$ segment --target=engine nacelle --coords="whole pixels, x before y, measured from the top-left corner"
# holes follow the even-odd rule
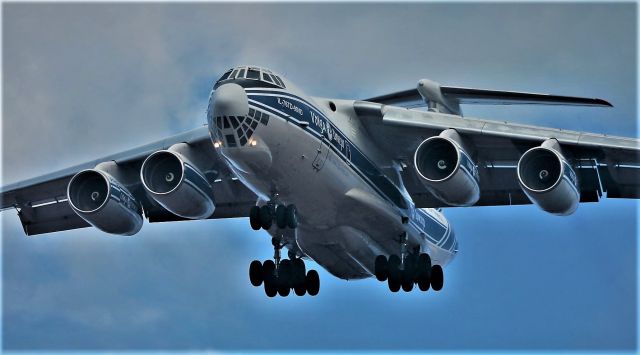
[[[117,180],[112,175],[97,169],[88,169],[78,173],[70,180],[67,190],[68,202],[76,214],[93,226],[106,233],[122,235],[133,235],[141,229],[143,222],[141,205],[129,191]]]
[[[439,199],[447,204],[455,206],[469,206],[477,202],[480,196],[479,177],[476,165],[462,147],[460,136],[453,130],[447,130],[438,136],[428,138],[419,145],[414,156],[414,166],[421,181],[427,189]]]
[[[560,152],[559,147],[556,140],[548,140],[540,146],[531,149],[524,153],[518,162],[517,171],[518,181],[522,189],[531,201],[547,212],[558,215],[569,215],[577,209],[580,199],[579,187],[576,173]]]
[[[143,185],[153,199],[166,209],[178,216],[191,219],[202,219],[210,217],[215,209],[213,190],[203,173],[184,155],[177,151],[180,147],[173,146],[168,150],[158,151],[150,155],[143,163],[140,174]]]

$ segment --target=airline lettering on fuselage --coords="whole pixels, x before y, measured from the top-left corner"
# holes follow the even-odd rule
[[[299,107],[292,103],[286,100],[279,98],[277,98],[278,103],[282,106],[287,108],[297,113],[301,116],[303,116],[303,110]]]
[[[344,153],[346,144],[345,139],[334,130],[334,129],[328,122],[312,111],[309,111],[313,124],[320,128],[321,134],[327,138],[330,142],[332,141],[336,143],[340,147],[340,151]]]

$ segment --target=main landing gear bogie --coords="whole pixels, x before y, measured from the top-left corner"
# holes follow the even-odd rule
[[[287,228],[294,229],[298,227],[298,220],[296,207],[293,204],[285,205],[270,202],[262,206],[253,206],[250,211],[250,224],[253,230],[263,229],[268,230],[273,226],[274,222],[279,229],[283,229]]]
[[[319,293],[320,285],[319,275],[316,270],[312,270],[306,271],[305,265],[302,259],[298,258],[294,259],[285,259],[281,261],[278,269],[272,260],[267,260],[263,263],[257,260],[252,261],[249,270],[249,277],[252,285],[256,287],[264,285],[265,294],[269,297],[274,297],[278,294],[283,297],[288,296],[292,291],[298,296],[303,296],[308,293],[311,296],[315,296]]]
[[[313,270],[307,271],[304,261],[294,255],[290,252],[289,259],[280,259],[280,251],[283,245],[280,238],[275,237],[271,240],[275,250],[274,257],[275,260],[267,260],[262,263],[257,260],[252,261],[249,268],[249,278],[252,285],[256,287],[264,285],[265,294],[269,297],[274,297],[278,294],[283,297],[287,296],[293,291],[298,296],[303,296],[308,293],[311,296],[315,296],[319,293],[320,285],[320,280],[317,271]]]
[[[382,282],[387,281],[390,291],[395,293],[401,289],[406,292],[411,292],[416,284],[421,291],[428,291],[430,287],[435,291],[440,291],[444,283],[444,277],[441,265],[432,265],[429,254],[423,253],[418,255],[414,254],[407,254],[403,261],[400,256],[394,254],[387,257],[383,255],[376,257],[374,266],[376,279]]]

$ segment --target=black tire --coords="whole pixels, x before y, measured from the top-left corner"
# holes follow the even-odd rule
[[[250,281],[253,286],[257,287],[261,285],[263,281],[263,275],[262,264],[261,262],[257,260],[253,260],[250,265],[249,270],[249,275]]]
[[[417,274],[418,272],[417,280],[418,286],[421,291],[425,291],[429,290],[430,286],[431,264],[431,260],[429,254],[423,253],[419,255],[417,262]]]
[[[430,280],[428,279],[426,280],[419,280],[418,282],[418,286],[421,291],[428,291],[430,287]]]
[[[295,205],[291,204],[286,207],[286,223],[289,228],[293,229],[297,228],[298,224],[297,211]]]
[[[265,293],[269,298],[273,297],[277,294],[278,288],[277,282],[276,278],[274,274],[269,274],[264,280],[264,287]]]
[[[439,291],[442,289],[444,282],[444,277],[442,267],[439,265],[435,265],[432,267],[431,274],[431,288],[435,291]]]
[[[304,296],[306,292],[306,288],[304,282],[303,283],[295,287],[294,286],[294,291],[297,296]]]
[[[305,283],[305,284],[307,292],[310,296],[315,296],[319,293],[320,285],[320,281],[318,273],[314,270],[309,270],[306,276]]]
[[[281,285],[291,289],[292,285],[293,267],[290,259],[285,259],[280,262],[280,267],[278,271],[278,276],[280,284]]]
[[[413,281],[402,282],[402,287],[403,291],[408,292],[412,291],[414,285]]]
[[[400,259],[398,255],[393,254],[389,257],[388,264],[388,276],[389,280],[393,279],[393,283],[396,284],[395,283],[399,284],[401,280]]]
[[[260,219],[261,227],[266,230],[270,229],[272,225],[273,221],[273,215],[271,211],[271,208],[267,205],[263,205],[265,206],[260,207]]]
[[[375,260],[374,267],[374,273],[378,281],[385,281],[388,277],[388,271],[389,273],[388,265],[388,261],[385,255],[378,255]]]
[[[306,269],[305,264],[303,260],[299,258],[297,258],[292,260],[293,270],[293,286],[295,287],[300,286],[304,286],[306,273]]]
[[[278,205],[276,208],[276,224],[278,228],[283,229],[287,227],[287,222],[286,207],[283,205]]]
[[[387,281],[388,281],[388,286],[390,291],[395,293],[396,291],[397,293],[400,289],[401,285],[399,280],[395,278],[389,277]]]
[[[290,293],[291,289],[285,280],[278,279],[278,287],[277,291],[280,296],[283,297],[287,297]]]
[[[407,256],[404,262],[404,270],[402,270],[402,272],[401,279],[403,284],[407,283],[413,283],[416,277],[415,267],[416,263],[411,255]]]
[[[275,263],[271,260],[267,260],[263,263],[262,268],[263,275],[262,277],[264,283],[267,279],[275,275],[274,270],[275,272]]]
[[[250,214],[249,219],[250,217],[250,224],[253,230],[258,230],[261,228],[260,211],[260,207],[256,206],[252,206],[250,210]]]

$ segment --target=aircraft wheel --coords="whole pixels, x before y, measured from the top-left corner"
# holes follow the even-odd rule
[[[274,274],[270,273],[264,280],[264,286],[265,294],[269,297],[275,297],[278,292],[278,289],[277,280]]]
[[[260,212],[259,212],[261,227],[266,230],[270,229],[272,225],[273,221],[273,216],[271,210],[271,208],[267,205],[263,205],[265,206],[260,207]]]
[[[300,286],[300,285],[304,286],[306,271],[305,264],[303,260],[299,258],[297,258],[292,260],[293,272],[293,287]]]
[[[306,292],[305,284],[303,283],[296,286],[294,287],[294,291],[297,296],[304,296]]]
[[[401,285],[399,280],[391,277],[389,277],[387,281],[388,281],[388,286],[390,291],[395,293],[396,291],[397,293],[400,289]]]
[[[275,269],[275,263],[271,260],[267,260],[263,263],[262,267],[262,271],[263,275],[262,278],[265,283],[267,279],[272,276],[276,274],[274,273]]]
[[[310,296],[314,296],[318,294],[320,287],[320,281],[318,273],[314,270],[310,270],[306,275],[305,284],[307,292]]]
[[[286,220],[287,226],[292,229],[293,229],[297,228],[298,224],[297,210],[295,206],[296,205],[291,204],[286,207]]]
[[[418,275],[417,278],[418,286],[421,291],[427,291],[430,287],[431,262],[430,255],[423,253],[419,255],[417,263],[417,271]]]
[[[250,214],[249,218],[250,220],[250,224],[253,230],[258,230],[261,228],[260,211],[260,207],[256,206],[252,206],[250,210]]]
[[[388,277],[388,262],[386,256],[382,255],[378,255],[375,260],[374,268],[374,272],[376,277],[378,281],[385,281]]]
[[[412,291],[414,285],[413,281],[406,281],[402,282],[402,287],[403,291],[408,292]]]
[[[434,265],[431,270],[431,288],[435,291],[439,291],[442,289],[444,282],[444,277],[442,267],[439,265]]]
[[[285,259],[280,262],[280,267],[278,271],[278,276],[281,284],[287,287],[287,288],[291,288],[292,279],[293,273],[293,267],[290,259]]]
[[[286,297],[290,294],[290,290],[291,290],[286,279],[279,279],[278,282],[278,287],[277,291],[280,296],[282,297]]]
[[[388,274],[389,272],[388,278],[393,280],[398,283],[400,282],[401,273],[400,266],[400,258],[396,255],[394,254],[389,257],[388,264]]]
[[[249,269],[249,276],[251,284],[256,287],[261,285],[263,281],[263,269],[262,264],[259,260],[255,260],[251,262]]]
[[[287,208],[283,205],[278,205],[276,209],[276,224],[278,228],[283,229],[287,227],[287,219],[286,210]]]

